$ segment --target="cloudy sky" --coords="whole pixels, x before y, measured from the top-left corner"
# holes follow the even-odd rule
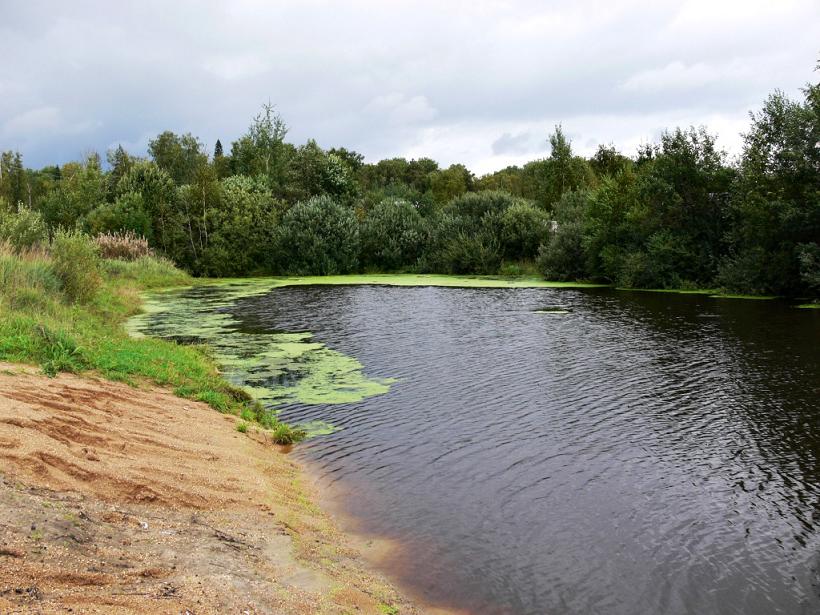
[[[560,122],[578,152],[591,153],[598,142],[612,143],[630,155],[640,143],[656,139],[662,128],[703,124],[720,135],[723,148],[736,152],[749,115],[775,87],[797,97],[801,86],[820,77],[813,69],[820,58],[820,2],[816,0],[630,0],[450,1],[350,0],[346,2],[235,0],[226,1],[54,2],[0,0],[0,149],[20,149],[29,167],[62,162],[121,143],[133,153],[144,153],[148,139],[165,129],[196,134],[211,148],[218,137],[226,146],[243,132],[263,102],[272,101],[290,127],[289,140],[300,143],[312,136],[324,147],[343,146],[357,150],[372,161],[391,156],[432,157],[445,164],[462,161],[479,173],[547,155],[546,136]]]

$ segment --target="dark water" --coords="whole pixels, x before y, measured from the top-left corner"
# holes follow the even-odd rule
[[[398,539],[406,548],[393,570],[426,598],[481,613],[744,613],[819,613],[820,601],[820,313],[773,302],[716,300],[698,296],[570,290],[357,287],[288,287],[239,302],[232,312],[248,330],[311,330],[318,341],[361,360],[368,375],[400,378],[389,393],[344,406],[286,406],[282,415],[285,420],[324,419],[345,429],[311,441],[298,449],[342,498],[345,509],[369,531]],[[568,314],[534,314],[535,309],[561,306]]]

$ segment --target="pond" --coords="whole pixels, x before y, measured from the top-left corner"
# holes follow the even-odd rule
[[[133,328],[142,332],[211,344],[229,379],[244,385],[288,422],[307,423],[315,436],[294,451],[314,469],[350,517],[369,533],[395,539],[402,546],[388,570],[425,600],[481,613],[744,613],[816,613],[820,606],[820,310],[799,310],[783,302],[715,299],[699,295],[640,293],[602,289],[393,287],[381,286],[283,286],[261,280],[179,290],[155,295]]]

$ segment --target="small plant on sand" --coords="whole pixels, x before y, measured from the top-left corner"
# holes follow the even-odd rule
[[[248,429],[248,425],[245,421],[237,423],[236,427],[236,431],[240,433],[246,433]]]
[[[285,423],[277,423],[273,429],[271,435],[272,440],[277,444],[288,445],[296,443],[303,440],[307,435],[305,431],[297,427],[295,427]]]

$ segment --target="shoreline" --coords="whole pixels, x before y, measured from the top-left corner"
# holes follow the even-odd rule
[[[280,613],[347,612],[410,614],[441,611],[420,607],[362,558],[353,537],[340,530],[337,519],[322,506],[307,469],[275,448],[263,432],[238,433],[234,416],[218,414],[204,404],[179,398],[158,387],[135,388],[89,375],[62,374],[51,379],[24,365],[1,363],[0,368],[0,456],[4,460],[0,490],[0,526],[2,530],[0,606],[8,609],[121,613],[221,612]]]
[[[316,496],[319,507],[331,516],[344,534],[360,554],[368,568],[382,575],[415,605],[427,615],[470,615],[471,611],[445,601],[437,601],[426,595],[399,571],[402,567],[394,562],[408,557],[403,551],[405,544],[397,539],[367,531],[360,520],[349,513],[345,507],[345,497],[334,488],[326,484],[320,471],[308,460],[300,459],[296,461]]]

